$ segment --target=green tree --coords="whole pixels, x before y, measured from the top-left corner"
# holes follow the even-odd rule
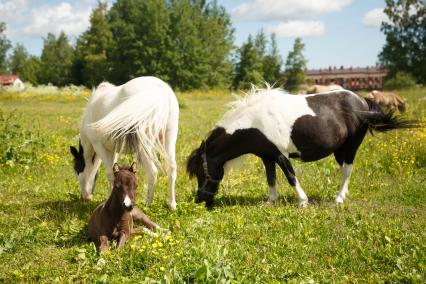
[[[45,84],[51,83],[57,86],[63,86],[72,83],[72,68],[74,51],[68,40],[68,39],[64,32],[61,32],[57,39],[53,34],[49,33],[44,41],[44,43],[41,58],[41,63],[39,75],[39,79],[40,83]]]
[[[10,42],[6,37],[5,35],[6,25],[4,22],[0,22],[0,73],[8,72],[7,71],[7,53],[8,51],[12,46]]]
[[[29,82],[34,85],[37,85],[39,82],[39,75],[41,67],[41,62],[39,58],[35,56],[29,56],[29,57],[26,61],[22,71],[22,79],[27,82]]]
[[[134,0],[117,0],[109,11],[109,21],[114,40],[114,43],[110,50],[111,68],[110,81],[117,83],[123,83],[133,78],[144,75],[150,75],[159,77],[167,81],[169,80],[168,72],[172,65],[171,46],[172,48],[171,40],[168,34],[170,20],[169,20],[167,7],[165,1],[149,0],[142,1]]]
[[[389,23],[385,22],[382,23],[381,30],[386,36],[386,42],[379,56],[379,62],[386,67],[389,71],[388,77],[393,77],[399,72],[405,72],[412,75],[419,83],[426,84],[426,3],[422,0],[386,0],[386,6],[384,10],[390,21]]]
[[[229,59],[229,53],[233,45],[233,31],[229,16],[223,8],[218,6],[216,2],[208,3],[205,1],[181,0],[175,0],[170,2],[170,24],[169,35],[172,40],[171,52],[173,59],[169,77],[172,84],[182,89],[201,88],[219,86],[229,86],[232,75],[232,66]]]
[[[27,51],[23,45],[19,43],[18,43],[13,50],[12,54],[9,60],[9,68],[12,73],[19,75],[24,81],[23,75],[23,71],[25,67],[25,65],[29,57],[29,55]]]
[[[276,37],[273,32],[270,37],[270,48],[269,53],[264,56],[263,61],[263,77],[265,81],[271,84],[277,85],[281,85],[283,79],[282,76],[281,69],[282,63],[282,59],[278,49],[276,41]]]
[[[307,62],[303,54],[304,45],[305,46],[300,38],[296,38],[293,46],[293,50],[289,52],[286,60],[285,67],[285,77],[286,81],[285,84],[285,88],[290,91],[295,91],[300,85],[304,83],[305,79],[306,65]]]
[[[256,49],[251,35],[249,35],[248,40],[239,48],[238,53],[238,61],[235,68],[235,75],[233,83],[233,88],[245,89],[250,88],[250,84],[257,84],[261,83],[263,79],[262,60],[259,56],[258,50]]]
[[[107,4],[104,2],[99,2],[97,7],[92,12],[90,19],[90,27],[78,38],[77,42],[73,67],[73,72],[76,83],[85,85],[89,87],[95,86],[97,85],[108,77],[109,65],[107,54],[109,48],[113,43],[113,37],[107,19]]]

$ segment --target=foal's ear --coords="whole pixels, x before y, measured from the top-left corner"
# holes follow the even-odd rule
[[[70,150],[71,154],[75,157],[73,158],[77,158],[79,157],[79,153],[77,149],[75,147],[71,146],[70,145]]]
[[[113,172],[116,173],[120,171],[118,170],[120,170],[118,165],[116,162],[113,166]]]
[[[131,165],[131,167],[129,169],[131,172],[136,173],[136,164],[134,161]]]

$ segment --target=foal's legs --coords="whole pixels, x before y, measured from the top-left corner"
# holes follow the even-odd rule
[[[288,158],[281,154],[278,158],[277,161],[278,164],[283,171],[290,185],[294,187],[298,196],[299,203],[299,207],[306,207],[308,203],[308,198],[303,190],[300,185],[295,175],[295,173],[290,162]]]
[[[275,161],[267,158],[262,158],[265,167],[268,185],[269,185],[269,197],[267,202],[265,203],[270,204],[272,204],[276,202],[278,198],[278,196],[276,186],[276,174]]]

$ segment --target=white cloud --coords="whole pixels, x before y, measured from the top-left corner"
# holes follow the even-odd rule
[[[85,30],[89,25],[89,18],[92,8],[90,5],[79,5],[79,2],[73,6],[67,2],[62,2],[56,5],[46,5],[35,8],[32,9],[27,23],[22,30],[23,35],[35,37],[46,36],[47,33],[59,34],[62,30],[69,36],[76,36]],[[83,0],[84,3],[88,1]]]
[[[238,20],[253,21],[259,20],[260,21],[269,21],[315,16],[338,11],[352,3],[354,0],[283,0],[279,1],[275,0],[248,0],[248,1],[234,8],[232,12],[233,17]]]
[[[0,1],[0,21],[5,22],[14,21],[22,18],[22,15],[25,8],[27,4],[27,0],[4,0]]]
[[[277,37],[299,37],[320,36],[325,33],[325,26],[323,22],[319,21],[311,21],[289,20],[291,21],[282,22],[277,25],[273,26],[267,27],[267,33],[275,33]]]
[[[386,14],[384,13],[383,8],[377,8],[367,12],[363,17],[362,21],[365,26],[370,27],[380,27],[382,22],[389,22],[389,20]]]

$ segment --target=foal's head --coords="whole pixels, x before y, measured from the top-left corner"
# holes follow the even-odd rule
[[[136,172],[136,167],[134,162],[130,167],[121,167],[117,164],[114,164],[113,168],[114,176],[115,176],[113,189],[111,195],[119,205],[120,203],[124,210],[130,211],[134,208],[135,204],[135,199],[137,184],[137,179],[135,174]]]
[[[192,152],[187,161],[187,172],[191,178],[195,176],[198,182],[198,188],[196,198],[196,203],[205,202],[207,207],[211,207],[213,203],[215,194],[217,193],[220,181],[223,177],[224,173],[223,167],[217,164],[214,159],[208,157],[206,151],[207,146],[205,141],[203,141],[198,149],[196,149]]]

